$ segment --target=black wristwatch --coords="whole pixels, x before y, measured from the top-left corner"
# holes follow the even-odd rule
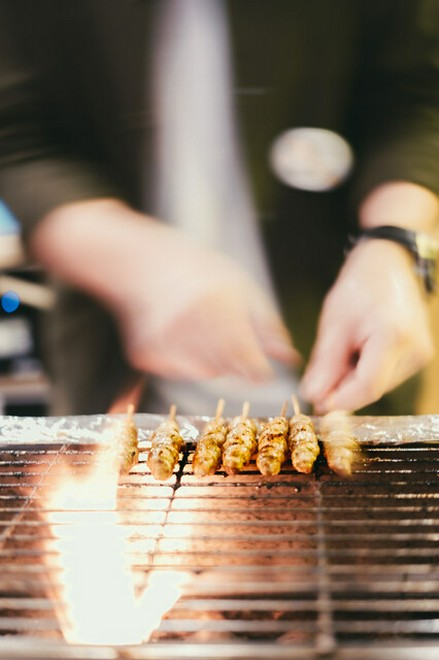
[[[436,266],[438,250],[438,243],[429,235],[421,232],[417,232],[396,226],[388,226],[386,225],[363,230],[357,234],[349,236],[349,241],[350,247],[354,246],[360,241],[364,239],[371,239],[375,238],[389,240],[400,244],[408,249],[415,259],[416,269],[418,273],[422,278],[425,288],[428,293],[434,292],[436,288]]]

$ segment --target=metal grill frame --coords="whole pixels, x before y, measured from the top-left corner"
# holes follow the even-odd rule
[[[138,415],[142,450],[139,465],[119,484],[119,495],[129,525],[131,514],[142,518],[146,512],[159,510],[162,514],[153,551],[136,564],[141,573],[154,566],[193,570],[194,581],[150,643],[131,647],[97,647],[65,644],[50,614],[54,604],[41,593],[45,572],[40,551],[35,549],[45,528],[38,520],[44,491],[57,464],[66,457],[75,471],[89,464],[95,452],[86,437],[71,437],[57,431],[50,442],[22,443],[3,434],[0,447],[0,658],[112,660],[246,659],[320,658],[368,660],[430,660],[439,656],[439,554],[435,548],[439,537],[439,445],[436,438],[409,439],[410,444],[389,443],[365,444],[363,458],[353,478],[345,481],[330,472],[322,459],[312,476],[299,475],[287,466],[278,477],[263,478],[252,463],[241,476],[227,477],[221,473],[200,481],[193,476],[190,463],[197,434],[190,430],[178,469],[170,481],[159,485],[148,473],[145,462],[149,433],[158,421],[156,416]],[[197,620],[202,611],[232,613],[229,618]],[[296,633],[295,641],[278,641],[289,630]],[[197,633],[211,631],[212,642],[197,638]],[[221,541],[221,554],[215,554],[214,545]],[[174,551],[176,541],[188,547]],[[357,422],[369,428],[370,419]],[[89,418],[79,423],[93,427]],[[180,616],[186,610],[195,618]],[[197,420],[198,430],[204,419]]]

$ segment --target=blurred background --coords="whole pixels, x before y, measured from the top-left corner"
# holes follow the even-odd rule
[[[50,308],[52,298],[50,289],[44,281],[43,275],[36,267],[26,262],[21,248],[20,225],[0,199],[0,414],[21,415],[46,415],[50,397],[50,384],[42,363],[39,328],[42,315]]]
[[[369,166],[389,167],[405,180],[404,167],[410,171],[412,150],[408,149],[409,167],[396,147],[387,161],[380,146],[395,129],[398,146],[398,122],[393,114],[401,90],[388,85],[413,67],[426,58],[437,31],[437,2],[396,3],[303,2],[280,1],[275,3],[246,3],[251,8],[252,22],[245,3],[228,3],[231,15],[230,34],[236,57],[235,96],[248,169],[255,186],[255,200],[285,319],[306,362],[309,355],[322,300],[342,261],[347,234],[351,229],[346,203],[352,191],[336,188],[329,196],[317,195],[282,179],[282,158],[270,163],[267,157],[274,139],[292,126],[326,126],[343,134],[361,152],[364,123],[379,147]],[[6,73],[5,115],[13,138],[4,146],[14,160],[23,147],[22,160],[33,165],[22,181],[19,166],[15,189],[7,179],[1,193],[28,230],[39,201],[49,208],[75,197],[77,185],[82,199],[87,197],[90,185],[94,196],[104,197],[118,193],[134,208],[149,211],[153,204],[153,167],[144,167],[152,153],[154,119],[151,109],[149,71],[144,90],[139,83],[145,76],[145,35],[154,34],[153,2],[47,2],[34,4],[13,0],[5,15],[12,14],[11,30],[7,20],[0,21],[4,32],[0,62]],[[47,414],[51,400],[51,383],[43,359],[41,327],[53,304],[53,293],[44,273],[25,258],[21,245],[21,226],[0,197],[0,414]],[[439,413],[439,356],[416,379],[416,413]],[[425,148],[428,174],[437,186],[436,157],[425,147],[434,143],[429,132],[413,152],[417,157]],[[426,54],[419,46],[416,34],[408,43],[413,23],[410,17],[420,4]],[[421,112],[429,92],[433,110],[438,104],[427,70],[426,79],[420,78]],[[430,297],[436,345],[439,349],[439,296]],[[373,26],[391,25],[391,31],[371,31],[371,40],[357,15],[364,15]],[[373,414],[396,414],[392,410],[408,411],[404,392],[399,407],[377,410]],[[84,335],[95,334],[101,343],[101,327],[90,321]],[[350,70],[350,63],[359,61],[361,85]],[[303,21],[285,19],[293,7]],[[15,58],[14,25],[20,48],[20,58]],[[371,186],[367,167],[360,188]],[[414,111],[401,106],[401,122]],[[49,181],[50,192],[44,188],[39,200],[39,183]],[[47,154],[55,154],[54,166],[46,167]],[[293,37],[300,57],[290,56]],[[26,81],[16,87],[9,85],[10,80]],[[8,66],[8,44],[11,51],[11,75]],[[418,123],[414,114],[414,134],[417,139]],[[71,376],[73,356],[65,371]],[[374,127],[387,118],[376,135]],[[295,284],[294,301],[291,295],[291,281]],[[290,222],[295,217],[313,221]],[[392,10],[405,7],[400,16]],[[433,112],[420,115],[428,121]],[[352,76],[354,87],[345,86]],[[353,89],[346,104],[345,94]],[[384,56],[389,67],[381,66]],[[76,162],[85,163],[83,172]],[[76,325],[71,334],[77,338]]]

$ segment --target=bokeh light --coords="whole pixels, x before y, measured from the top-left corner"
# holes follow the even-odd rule
[[[3,310],[7,313],[13,313],[19,308],[20,304],[20,299],[18,295],[15,291],[7,291],[2,295],[1,300],[1,306]]]

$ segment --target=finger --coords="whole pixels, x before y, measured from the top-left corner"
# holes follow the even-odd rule
[[[218,342],[218,349],[209,354],[223,373],[229,373],[258,383],[273,377],[273,371],[263,345],[253,325],[247,316],[236,316],[232,325],[224,330]]]
[[[149,370],[164,376],[190,379],[229,375],[234,375],[257,382],[269,379],[273,376],[273,372],[259,340],[249,319],[241,310],[231,309],[227,317],[208,312],[197,317],[196,323],[191,312],[181,317],[175,327],[155,338],[154,342],[149,341],[148,350],[143,356]]]
[[[321,333],[318,337],[309,362],[301,382],[299,391],[302,398],[313,403],[323,400],[352,369],[352,363],[356,355],[356,350],[341,339],[341,333],[333,326],[332,330],[326,334]]]
[[[363,346],[357,363],[339,382],[336,387],[318,402],[318,407],[320,411],[339,408],[343,408],[351,410],[356,410],[377,401],[382,395],[406,379],[407,367],[402,366],[401,359],[401,353],[402,347],[395,345],[387,336],[375,334]]]
[[[261,341],[264,352],[272,359],[283,363],[287,365],[298,367],[303,363],[303,358],[299,351],[291,344],[284,341],[275,336],[267,336],[261,338]]]
[[[218,367],[211,361],[203,361],[198,359],[194,359],[189,355],[178,351],[168,350],[164,352],[151,346],[151,350],[144,350],[131,361],[133,365],[136,369],[162,377],[171,379],[198,380],[212,378],[222,374]]]
[[[230,295],[230,292],[222,292],[214,296],[210,296],[204,307],[201,323],[204,332],[195,348],[198,352],[201,347],[210,352],[209,359],[215,360],[222,373],[229,373],[257,382],[272,378],[274,374],[268,358],[273,356],[288,363],[296,359],[297,352],[292,346],[289,334],[272,304],[258,288],[249,288],[249,295],[245,297]],[[212,342],[206,342],[206,337],[210,337]],[[212,352],[212,344],[217,348]]]
[[[288,365],[300,366],[303,360],[301,355],[292,342],[291,337],[283,324],[273,325],[275,324],[260,326],[255,328],[258,339],[265,354],[273,359]]]
[[[251,311],[251,315],[255,330],[258,338],[261,343],[264,353],[273,359],[289,365],[299,366],[303,360],[301,355],[294,345],[290,334],[283,322],[279,314],[272,304],[266,297],[261,295],[252,299]]]

